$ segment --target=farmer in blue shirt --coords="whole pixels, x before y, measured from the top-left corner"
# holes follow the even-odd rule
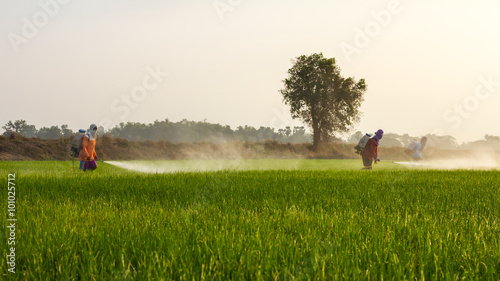
[[[414,160],[421,160],[423,159],[421,153],[421,151],[425,148],[427,140],[427,137],[424,136],[419,143],[416,144],[414,152],[412,157],[413,157]]]

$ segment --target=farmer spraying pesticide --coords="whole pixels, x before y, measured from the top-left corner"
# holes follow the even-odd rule
[[[379,141],[382,139],[383,135],[383,130],[379,129],[375,134],[367,143],[364,149],[363,148],[362,156],[364,168],[362,169],[367,170],[371,170],[373,162],[377,163],[381,160],[378,157],[377,148],[379,145]]]
[[[89,170],[95,170],[97,167],[96,161],[97,157],[95,149],[97,134],[98,127],[94,124],[92,124],[89,129],[87,133],[83,136],[81,149],[79,154],[80,164],[80,169],[84,171]]]
[[[423,159],[421,153],[421,151],[423,151],[426,145],[427,141],[427,137],[423,136],[420,142],[417,142],[417,140],[413,140],[405,151],[407,154],[412,156],[413,160],[421,160]]]

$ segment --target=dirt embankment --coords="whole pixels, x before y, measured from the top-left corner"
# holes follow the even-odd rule
[[[104,135],[97,139],[96,151],[100,159],[105,160],[170,160],[193,159],[242,159],[271,158],[336,159],[354,159],[359,157],[353,151],[353,145],[338,143],[320,145],[315,152],[310,144],[301,144],[279,143],[274,141],[258,142],[240,142],[218,143],[203,142],[197,143],[173,143],[162,141],[128,141],[124,139],[114,138]],[[8,138],[0,135],[0,160],[69,160],[70,139],[47,140],[35,138],[26,138],[18,135],[14,135]],[[410,160],[409,156],[404,153],[404,148],[396,147],[386,148],[381,145],[379,149],[379,158],[394,160]],[[460,156],[464,157],[469,153],[465,151],[439,151],[428,148],[425,153],[434,158],[441,158],[453,156]]]
[[[342,144],[336,145],[323,146],[315,153],[310,144],[285,144],[272,141],[262,142],[238,142],[216,143],[205,142],[193,143],[173,143],[162,141],[128,141],[124,139],[110,137],[106,135],[97,139],[96,152],[99,158],[103,160],[170,160],[193,159],[228,159],[277,158],[355,158],[355,154],[348,148],[342,149]],[[70,139],[47,140],[35,138],[26,138],[18,135],[14,135],[8,138],[0,135],[0,160],[64,160],[69,159]]]

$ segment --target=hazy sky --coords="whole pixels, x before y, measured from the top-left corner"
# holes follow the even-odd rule
[[[147,123],[167,119],[176,122],[184,119],[229,125],[234,129],[240,125],[279,127],[301,125],[300,121],[292,120],[279,92],[295,57],[321,52],[327,57],[335,57],[344,77],[365,78],[368,86],[362,107],[363,117],[355,129],[371,133],[380,128],[388,132],[403,133],[420,136],[429,133],[449,134],[461,141],[481,139],[485,134],[500,135],[499,115],[500,99],[500,1],[473,1],[372,1],[280,0],[276,1],[248,0],[139,1],[55,0],[28,1],[0,0],[0,91],[2,98],[0,113],[0,126],[11,120],[23,119],[37,127],[68,124],[71,129],[86,128],[92,123],[100,123],[109,128],[121,122],[129,121]]]

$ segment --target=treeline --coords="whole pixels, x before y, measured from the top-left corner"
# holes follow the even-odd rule
[[[485,135],[483,139],[475,141],[459,144],[455,138],[448,135],[440,136],[432,134],[427,134],[427,146],[430,147],[442,150],[476,150],[487,149],[500,150],[500,136]],[[422,136],[411,136],[407,134],[400,135],[393,133],[385,133],[382,140],[380,142],[380,147],[407,147],[413,139],[420,141]],[[347,140],[348,143],[357,143],[364,134],[359,131],[350,136]]]
[[[175,143],[196,142],[207,141],[211,142],[244,141],[252,141],[257,142],[269,140],[289,143],[307,143],[311,141],[311,137],[306,132],[304,127],[287,127],[276,132],[274,128],[266,127],[259,127],[258,129],[251,126],[240,126],[233,130],[227,125],[214,124],[206,122],[201,122],[189,121],[185,119],[179,122],[171,122],[167,119],[163,121],[157,121],[147,124],[132,122],[122,123],[106,132],[110,137],[121,138],[133,141],[146,140],[151,140],[155,141],[162,140]]]
[[[302,127],[286,127],[278,130],[268,127],[239,126],[234,130],[227,125],[214,124],[202,121],[198,122],[185,120],[178,122],[172,122],[167,119],[147,124],[134,122],[121,123],[113,128],[104,132],[99,132],[114,138],[119,138],[131,141],[145,141],[149,140],[176,143],[211,142],[215,143],[237,141],[246,141],[253,142],[274,141],[282,143],[312,143],[312,136]],[[50,139],[69,138],[75,133],[66,125],[37,128],[33,125],[29,125],[25,120],[16,120],[15,122],[10,121],[2,127],[5,131],[2,135],[9,136],[14,133],[30,138]],[[472,149],[489,148],[500,150],[500,136],[485,135],[484,139],[463,144],[459,144],[454,137],[448,135],[442,136],[427,134],[428,146],[440,149]],[[381,147],[405,147],[414,139],[420,140],[421,136],[412,136],[405,134],[385,133],[381,143]],[[339,138],[333,141],[336,142],[349,144],[356,144],[365,133],[358,131],[343,139]]]
[[[399,135],[399,134],[385,132],[383,138],[380,142],[381,147],[405,147],[414,139],[420,142],[421,136],[411,136],[408,134]],[[447,135],[443,136],[439,136],[431,134],[425,135],[428,139],[428,145],[434,147],[441,149],[456,149],[460,147],[460,146],[454,137]],[[354,144],[357,144],[359,140],[363,137],[364,133],[357,131],[348,138],[346,142]],[[375,133],[371,133],[372,135]]]
[[[9,136],[13,133],[29,138],[52,139],[66,138],[71,137],[74,133],[70,128],[69,130],[68,125],[45,127],[38,129],[33,125],[29,125],[25,120],[17,120],[15,121],[10,121],[2,127],[5,130],[3,134],[5,136]]]
[[[106,134],[114,138],[122,138],[131,141],[144,141],[148,140],[159,141],[165,141],[175,143],[200,142],[205,141],[214,143],[232,141],[247,141],[258,142],[270,140],[285,143],[311,143],[311,137],[302,126],[288,127],[275,131],[275,128],[265,127],[255,128],[251,126],[240,126],[233,130],[230,126],[226,126],[204,122],[189,121],[185,119],[179,122],[172,122],[167,119],[163,121],[158,121],[148,124],[133,122],[121,123],[113,128],[104,132],[100,131],[100,134]],[[2,127],[5,131],[2,135],[9,136],[13,133],[29,138],[34,137],[45,139],[55,139],[71,137],[74,132],[69,129],[67,125],[46,127],[37,130],[34,125],[30,125],[24,120],[17,120],[13,122],[10,121]]]

